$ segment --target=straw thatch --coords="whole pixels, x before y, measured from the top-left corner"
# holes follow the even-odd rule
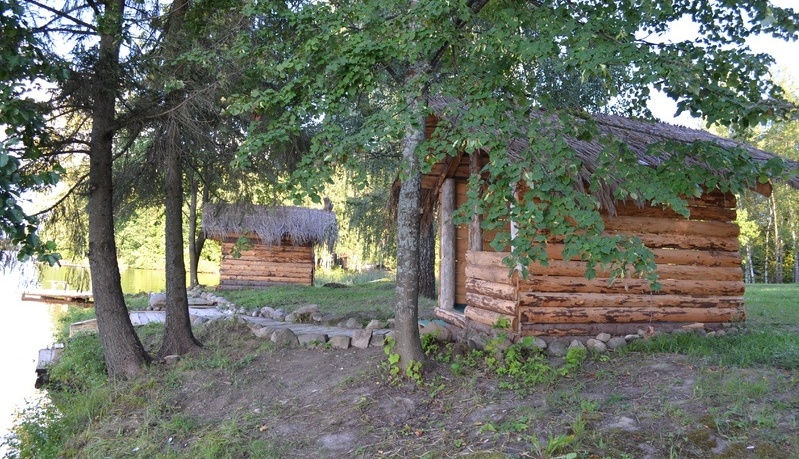
[[[584,166],[581,175],[585,181],[594,172],[597,162],[609,139],[620,142],[637,156],[639,164],[647,166],[656,166],[666,161],[673,152],[663,146],[669,142],[676,142],[686,145],[698,142],[707,142],[726,150],[739,149],[746,150],[754,161],[764,163],[778,156],[736,141],[720,137],[705,131],[659,122],[642,121],[609,114],[590,114],[582,113],[574,117],[575,121],[580,122],[590,119],[595,122],[601,135],[605,137],[604,141],[596,137],[589,140],[582,140],[572,137],[565,137],[566,142]],[[430,106],[436,119],[449,118],[450,122],[463,114],[464,108],[456,99],[442,97],[430,100]],[[529,153],[529,144],[527,138],[512,138],[507,141],[508,154],[512,157],[520,158]],[[559,121],[556,116],[550,116],[541,111],[531,114],[531,119],[540,119],[551,125],[540,136],[544,137],[555,131]],[[785,160],[793,172],[785,181],[791,186],[799,189],[798,165],[795,161]],[[723,169],[714,169],[698,159],[688,157],[688,161],[706,168],[710,172],[722,178],[731,172]],[[609,185],[613,186],[613,177],[607,177]]]
[[[289,238],[294,245],[326,245],[331,250],[338,237],[338,231],[336,217],[332,211],[286,206],[264,206],[248,204],[223,204],[205,204],[202,226],[208,236],[215,239],[222,239],[236,235],[255,234],[266,246],[280,245],[284,238]]]

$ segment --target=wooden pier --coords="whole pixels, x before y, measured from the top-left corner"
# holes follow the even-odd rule
[[[88,306],[93,305],[93,297],[91,292],[72,291],[60,290],[29,290],[22,293],[21,298],[22,301],[33,301],[50,303],[69,304],[80,304]]]

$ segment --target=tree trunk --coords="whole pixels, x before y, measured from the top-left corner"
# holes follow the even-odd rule
[[[440,223],[441,227],[440,231],[441,235],[440,242],[440,264],[439,268],[440,276],[440,292],[438,305],[439,309],[453,310],[455,302],[455,287],[456,265],[455,254],[456,250],[455,239],[455,229],[452,219],[456,204],[455,180],[451,178],[444,179],[440,195]]]
[[[774,236],[774,253],[775,263],[774,282],[780,285],[783,281],[784,265],[784,249],[780,232],[779,217],[776,200],[776,194],[774,191],[769,198],[770,210],[772,215]]]
[[[183,249],[182,212],[183,193],[182,188],[182,167],[180,151],[175,143],[171,142],[168,146],[165,161],[165,213],[166,291],[167,300],[164,338],[158,354],[160,358],[169,355],[183,355],[201,347],[200,343],[194,337],[191,329],[186,288],[186,274]]]
[[[188,224],[190,263],[190,286],[193,287],[199,286],[198,273],[198,268],[200,256],[203,249],[206,236],[202,229],[198,230],[197,220],[199,216],[197,199],[198,189],[197,177],[192,173],[191,182],[192,189],[190,199]],[[203,194],[203,206],[206,201],[205,197],[206,193],[204,189]]]
[[[435,268],[435,223],[432,218],[427,224],[421,225],[420,233],[419,252],[419,269],[418,273],[419,283],[419,294],[427,298],[436,299]]]
[[[792,252],[794,264],[793,271],[793,283],[799,283],[799,241],[797,238],[797,230],[794,226],[792,229],[792,239],[793,241]]]
[[[177,122],[167,119],[167,127],[164,164],[165,188],[165,259],[167,304],[164,337],[158,355],[161,359],[168,355],[183,355],[198,349],[202,346],[193,336],[189,314],[186,286],[186,273],[183,248],[182,208],[183,204],[183,191],[182,184],[183,176],[181,152],[183,145]],[[177,35],[181,29],[183,16],[188,8],[188,0],[174,0],[166,29],[167,47],[177,48]],[[184,92],[177,90],[168,95],[168,106],[177,106],[185,96]]]
[[[753,252],[751,241],[747,241],[745,248],[746,252],[746,258],[745,275],[746,283],[754,283],[755,281],[754,265]]]
[[[764,269],[763,278],[763,282],[767,285],[769,282],[768,256],[770,230],[771,224],[771,219],[769,216],[769,221],[766,228],[765,235],[765,242],[763,246],[763,265]]]
[[[106,17],[114,27],[101,28],[98,59],[95,69],[93,91],[92,129],[90,141],[89,202],[89,257],[92,287],[99,336],[102,344],[107,371],[111,378],[133,377],[139,374],[144,364],[150,362],[150,357],[144,349],[132,325],[122,291],[115,243],[112,195],[113,191],[112,172],[117,76],[121,70],[119,64],[119,46],[117,38],[120,34],[124,0],[107,4]]]
[[[413,361],[422,362],[425,358],[421,345],[418,324],[418,273],[419,251],[419,209],[421,201],[421,178],[420,165],[415,151],[417,146],[423,139],[424,134],[420,127],[408,126],[402,142],[402,180],[398,204],[397,229],[398,233],[397,276],[395,311],[395,326],[396,350],[400,357],[399,366],[405,370]],[[425,126],[423,117],[416,126]]]

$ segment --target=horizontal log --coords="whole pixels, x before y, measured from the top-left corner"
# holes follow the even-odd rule
[[[716,250],[732,252],[739,250],[739,243],[737,237],[726,237],[704,236],[677,234],[658,234],[634,232],[610,231],[606,231],[606,234],[613,235],[623,235],[629,237],[636,237],[640,239],[644,245],[651,249],[660,248],[669,248],[699,250]]]
[[[527,292],[519,294],[519,304],[523,306],[548,308],[561,307],[565,308],[580,307],[590,308],[595,307],[645,307],[668,308],[678,307],[683,308],[742,308],[744,300],[742,296],[729,297],[723,296],[707,296],[697,297],[682,295],[615,294],[589,293],[550,293]]]
[[[255,288],[285,285],[297,285],[310,286],[314,284],[309,281],[267,281],[243,281],[239,280],[235,281],[231,280],[225,281],[220,280],[219,289],[224,290],[229,290],[251,288]]]
[[[221,264],[221,267],[236,267],[239,269],[249,269],[256,270],[264,267],[275,268],[283,268],[291,270],[307,270],[311,269],[316,265],[309,261],[280,261],[258,260],[246,260],[231,258],[224,258]]]
[[[515,316],[517,312],[517,302],[513,300],[507,300],[494,298],[487,296],[474,293],[467,293],[466,298],[468,306],[490,311],[506,315]]]
[[[737,200],[734,194],[724,193],[715,190],[704,194],[700,197],[696,198],[690,198],[686,199],[689,206],[711,206],[733,208],[737,207]]]
[[[615,216],[630,216],[652,218],[660,218],[677,219],[686,218],[671,209],[658,206],[649,206],[639,207],[634,203],[627,202],[625,203],[616,203],[615,208]],[[736,208],[716,207],[709,207],[689,206],[688,209],[690,213],[689,220],[703,220],[727,222],[735,221],[737,214]]]
[[[310,276],[313,271],[311,267],[304,269],[286,269],[285,267],[277,266],[265,266],[258,269],[248,268],[240,268],[233,266],[225,266],[220,269],[220,275],[260,276],[276,276],[291,277]]]
[[[453,325],[457,326],[461,328],[466,328],[466,319],[465,315],[453,309],[441,308],[438,307],[434,309],[434,315],[435,317]]]
[[[220,274],[220,282],[225,281],[272,282],[287,282],[291,283],[306,282],[312,282],[313,280],[310,275],[302,276],[284,276],[240,275],[234,275]]]
[[[506,267],[480,266],[474,266],[468,265],[465,270],[466,278],[473,278],[502,284],[515,285],[515,281],[516,275],[510,273],[510,268]]]
[[[661,279],[710,279],[720,281],[742,281],[742,270],[738,267],[717,267],[695,266],[661,265],[657,265],[657,272]],[[546,275],[551,276],[580,277],[585,275],[586,262],[574,261],[550,261],[546,267],[539,264],[533,264],[528,267],[529,275],[534,276]],[[610,278],[610,271],[597,269],[597,277],[604,278]]]
[[[675,249],[664,248],[651,249],[655,258],[657,264],[693,265],[712,266],[735,267],[740,267],[741,260],[739,251],[699,250]],[[551,243],[546,246],[545,250],[549,260],[563,260],[563,254],[564,244],[558,243]]]
[[[521,323],[521,336],[546,336],[550,337],[571,336],[595,336],[600,333],[606,333],[617,336],[631,334],[635,334],[640,330],[647,331],[650,325],[654,331],[663,332],[670,332],[676,329],[685,327],[687,324],[683,322],[660,322],[654,323],[646,322],[583,324],[543,324]],[[706,330],[714,330],[723,328],[721,323],[705,323],[704,325]]]
[[[676,234],[696,236],[729,237],[737,237],[741,231],[736,223],[712,221],[697,221],[681,219],[670,219],[639,217],[631,217],[619,216],[607,218],[605,222],[606,230],[611,231],[662,234]]]
[[[467,306],[464,314],[466,318],[489,327],[493,327],[501,319],[507,320],[511,325],[511,331],[517,330],[518,322],[516,316],[506,315],[473,307]]]
[[[467,278],[465,287],[468,292],[479,294],[490,297],[507,300],[516,300],[516,288],[512,285],[471,278]]]
[[[498,252],[476,251],[469,251],[465,254],[468,265],[479,266],[491,266],[508,268],[503,262],[503,259],[510,254],[507,252]]]
[[[683,308],[679,307],[669,308],[637,307],[600,307],[594,308],[584,307],[562,308],[520,307],[520,319],[522,323],[536,323],[540,324],[557,323],[608,323],[653,322],[725,322],[740,321],[744,318],[743,308]]]
[[[616,279],[611,284],[609,278],[597,278],[589,280],[584,277],[547,276],[530,276],[526,279],[520,279],[518,285],[519,292],[563,292],[586,293],[592,292],[599,293],[622,293],[692,295],[723,296],[740,296],[744,294],[745,284],[741,281],[722,281],[698,279],[671,280],[667,279],[660,280],[661,290],[657,292],[652,292],[647,281],[642,279]]]

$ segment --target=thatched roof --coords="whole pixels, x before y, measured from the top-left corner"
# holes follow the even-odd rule
[[[667,160],[672,154],[665,148],[654,148],[667,142],[677,142],[683,144],[692,144],[696,142],[706,142],[711,143],[723,149],[745,149],[755,161],[764,163],[776,157],[775,155],[740,142],[720,137],[705,131],[659,122],[642,121],[609,114],[582,114],[574,118],[579,122],[589,118],[594,121],[602,135],[625,144],[638,158],[639,163],[643,165],[656,166]],[[605,148],[606,143],[597,138],[582,140],[572,137],[566,137],[566,142],[583,164],[582,174],[585,178],[594,172],[600,154]],[[463,107],[458,109],[459,102],[450,98],[437,98],[430,101],[430,105],[436,118],[459,117],[463,115]],[[508,141],[508,152],[511,157],[528,154],[529,146],[527,138],[513,138]],[[790,186],[799,189],[798,163],[786,160],[793,173],[785,180]],[[552,125],[547,130],[554,133],[554,127],[559,123],[555,116],[550,117],[542,112],[533,112],[531,119],[546,119]],[[728,171],[715,169],[705,166],[713,173],[719,176],[726,176]],[[704,164],[697,160],[697,164]]]
[[[310,244],[315,245],[325,244],[331,249],[338,237],[337,221],[334,213],[328,210],[286,206],[266,206],[247,204],[220,204],[206,204],[203,213],[202,227],[208,236],[214,239],[221,239],[234,235],[255,234],[265,245],[280,245],[284,237],[290,237],[293,244],[300,245]]]

